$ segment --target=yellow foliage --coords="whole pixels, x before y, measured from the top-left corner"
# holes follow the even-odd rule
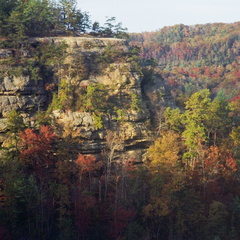
[[[169,131],[162,133],[162,136],[156,140],[152,146],[148,150],[148,160],[149,158],[148,166],[151,173],[151,189],[150,194],[151,194],[149,203],[144,207],[144,215],[147,217],[155,216],[160,217],[168,216],[175,208],[180,203],[172,196],[176,193],[182,190],[183,185],[184,177],[180,168],[180,152],[182,149],[181,139],[180,135],[170,129]]]
[[[165,198],[151,197],[150,202],[149,204],[144,207],[143,211],[145,216],[149,217],[154,216],[166,216],[170,213],[169,204],[169,199]]]
[[[157,139],[153,145],[149,147],[148,153],[149,161],[150,159],[149,166],[150,168],[161,167],[172,167],[176,166],[176,165],[179,160],[179,154],[181,147],[180,135],[172,131],[168,131],[164,133],[163,133],[161,137]]]

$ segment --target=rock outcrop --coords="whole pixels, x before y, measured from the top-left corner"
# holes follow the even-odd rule
[[[166,90],[160,80],[156,81],[154,86],[150,85],[141,86],[142,76],[141,70],[136,66],[136,62],[127,57],[129,49],[125,40],[117,39],[88,38],[72,37],[58,37],[56,38],[38,38],[30,39],[31,44],[39,44],[48,42],[52,44],[56,44],[64,42],[68,45],[67,50],[67,55],[62,66],[54,70],[55,75],[51,80],[45,79],[34,80],[27,74],[18,76],[4,73],[4,64],[1,68],[3,73],[0,79],[0,133],[6,132],[7,128],[6,122],[6,118],[9,112],[14,109],[24,113],[30,119],[25,119],[26,122],[31,123],[31,119],[37,112],[47,108],[51,103],[51,98],[49,98],[49,92],[45,90],[46,83],[54,83],[59,90],[61,82],[64,80],[68,87],[74,89],[75,95],[71,95],[69,90],[67,93],[67,98],[72,99],[72,104],[79,101],[75,98],[81,96],[81,92],[89,85],[99,85],[104,86],[104,94],[107,94],[105,108],[98,110],[96,115],[95,110],[82,109],[81,107],[77,107],[81,102],[72,109],[64,106],[62,109],[52,109],[52,112],[48,111],[57,130],[60,137],[64,138],[71,137],[75,142],[74,147],[77,152],[88,153],[100,153],[106,146],[109,132],[114,132],[121,140],[122,147],[115,156],[119,158],[132,157],[141,160],[145,150],[149,145],[151,133],[148,127],[150,120],[151,114],[159,109],[159,103],[164,103],[164,95],[166,95]],[[101,60],[101,55],[106,53],[106,49],[121,52],[123,55],[122,59],[117,57],[114,61],[105,62],[95,61],[93,65],[88,66],[88,73],[79,77],[78,71],[85,58],[90,61],[97,57]],[[1,49],[0,54],[0,58],[5,59],[11,57],[12,51],[9,49]],[[98,101],[94,101],[93,109],[98,109]],[[22,57],[30,58],[32,54],[26,54]],[[100,94],[99,96],[92,96],[96,98],[101,98]],[[79,63],[78,56],[82,57]],[[97,119],[101,124],[96,123]],[[4,141],[1,136],[0,141]],[[145,97],[141,96],[144,92]],[[154,94],[158,96],[154,98]]]

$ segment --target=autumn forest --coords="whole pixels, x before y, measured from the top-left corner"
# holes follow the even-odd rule
[[[240,22],[230,24],[218,23],[190,26],[181,24],[163,28],[155,32],[127,33],[125,28],[112,17],[102,26],[97,22],[92,22],[89,14],[78,9],[74,0],[51,1],[47,0],[0,0],[0,210],[0,240],[215,240],[240,239],[240,53]],[[72,46],[66,39],[83,39]],[[137,153],[137,157],[124,155],[126,151]],[[65,126],[61,121],[62,114],[69,122]],[[104,38],[113,39],[107,44],[101,42]],[[122,129],[133,132],[129,138]],[[64,37],[64,41],[54,42],[58,37]],[[119,79],[111,85],[115,78]]]

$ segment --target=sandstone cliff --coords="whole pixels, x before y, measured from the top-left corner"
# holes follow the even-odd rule
[[[166,99],[168,94],[161,78],[156,76],[153,80],[143,84],[143,75],[137,60],[133,54],[129,54],[130,49],[125,40],[114,39],[69,37],[59,37],[55,38],[35,38],[28,41],[33,45],[49,44],[54,45],[64,42],[67,44],[66,56],[61,64],[52,63],[51,68],[54,74],[51,78],[41,77],[36,80],[32,78],[32,73],[17,74],[14,69],[17,65],[11,67],[14,71],[9,71],[6,59],[11,58],[14,53],[12,49],[7,48],[1,49],[0,56],[2,62],[1,66],[0,87],[0,128],[1,136],[0,141],[4,143],[4,135],[7,130],[6,118],[9,112],[14,109],[22,113],[26,124],[31,127],[35,124],[35,117],[38,112],[48,109],[47,113],[61,138],[73,141],[73,151],[93,154],[102,152],[110,143],[118,145],[116,157],[132,157],[141,161],[143,155],[151,140],[150,124],[159,117],[156,113],[167,105]],[[20,59],[32,59],[33,52],[23,48]],[[61,102],[60,107],[53,102]],[[45,86],[53,86],[54,90],[48,88]]]

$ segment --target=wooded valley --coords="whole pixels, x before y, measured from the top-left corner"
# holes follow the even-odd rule
[[[74,0],[61,0],[57,2],[48,0],[0,0],[0,190],[0,240],[129,240],[215,240],[240,239],[240,80],[240,22],[230,24],[218,23],[190,26],[181,24],[151,32],[127,34],[121,23],[116,23],[115,17],[107,19],[104,27],[90,21],[90,15],[78,9]]]

